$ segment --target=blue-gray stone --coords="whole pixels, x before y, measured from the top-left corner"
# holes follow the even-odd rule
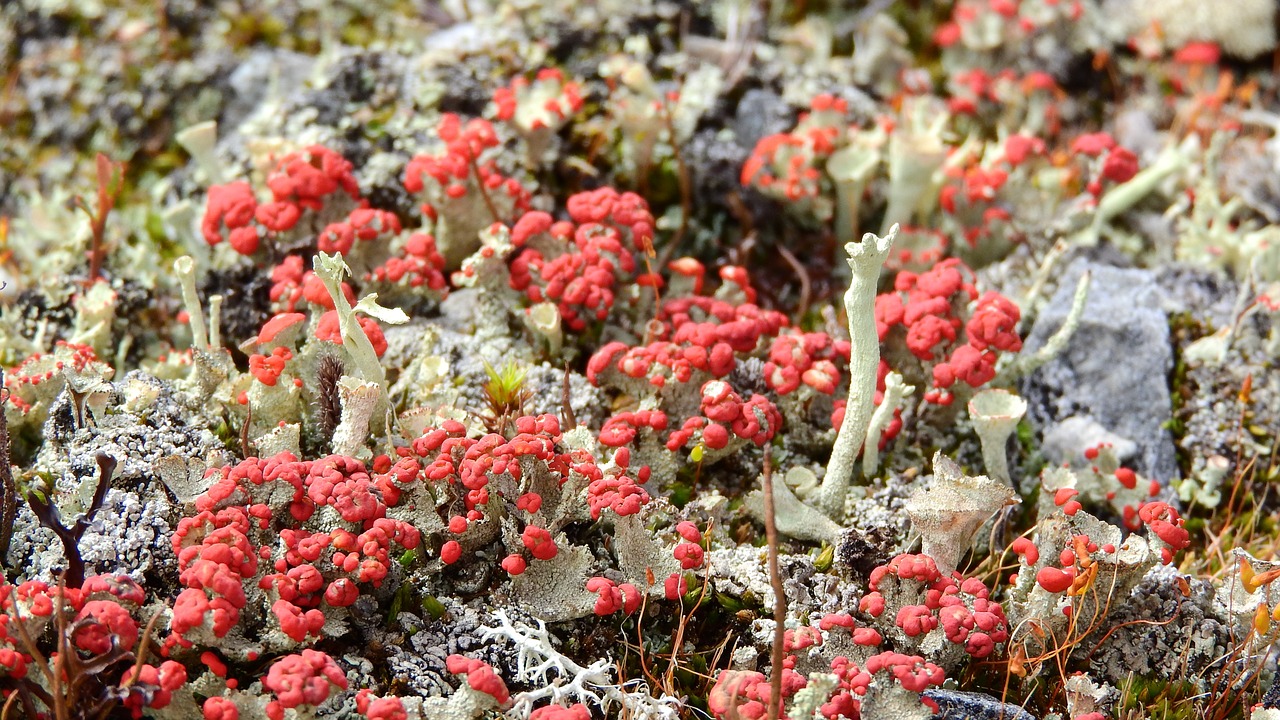
[[[937,689],[928,689],[922,695],[938,705],[938,712],[934,714],[933,720],[1036,720],[1035,716],[1018,706],[1003,702],[991,696],[980,693]]]

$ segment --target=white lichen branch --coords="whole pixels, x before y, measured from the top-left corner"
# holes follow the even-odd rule
[[[537,701],[546,700],[554,704],[581,702],[599,708],[609,717],[630,717],[639,720],[676,720],[679,716],[678,710],[683,704],[679,699],[665,694],[654,698],[642,682],[615,683],[612,676],[612,662],[605,657],[583,667],[555,649],[544,623],[539,620],[537,629],[523,623],[514,624],[502,608],[492,613],[498,627],[481,626],[479,631],[484,639],[503,639],[516,647],[517,680],[532,685],[538,689],[516,694],[508,718],[527,718]],[[615,705],[625,708],[625,713],[610,713],[609,709]]]
[[[1067,316],[1062,325],[1045,343],[1038,351],[1030,354],[1022,353],[1011,363],[999,372],[991,386],[1006,385],[1018,378],[1024,377],[1058,356],[1062,352],[1077,329],[1087,301],[1091,277],[1090,273],[1086,271],[1079,280],[1073,295],[1072,304]]]
[[[883,238],[868,232],[860,242],[851,242],[846,245],[852,278],[844,299],[849,326],[851,349],[849,368],[849,393],[845,413],[822,484],[809,500],[814,506],[832,518],[841,519],[857,456],[866,439],[873,410],[880,353],[879,340],[874,317],[874,306],[880,272],[891,248],[899,227],[896,223]]]

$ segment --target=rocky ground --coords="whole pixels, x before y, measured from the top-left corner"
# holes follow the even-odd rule
[[[1280,611],[1276,482],[1280,481],[1280,130],[1274,1],[962,0],[952,3],[561,2],[16,0],[0,7],[0,361],[4,382],[0,435],[0,684],[4,717],[409,718],[1106,718],[1280,718],[1274,682]]]

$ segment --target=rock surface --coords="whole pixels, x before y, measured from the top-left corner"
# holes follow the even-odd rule
[[[932,689],[924,692],[923,696],[938,704],[938,712],[933,715],[934,720],[1035,720],[1034,716],[1016,705],[1002,702],[993,697],[979,693],[947,690],[943,689]]]
[[[1167,377],[1173,366],[1173,356],[1164,304],[1164,295],[1154,274],[1145,270],[1118,268],[1081,259],[1073,262],[1062,276],[1057,292],[1037,319],[1025,344],[1026,352],[1035,352],[1060,327],[1069,310],[1077,280],[1086,269],[1092,273],[1091,289],[1079,328],[1061,355],[1028,377],[1021,388],[1029,404],[1028,416],[1042,434],[1050,434],[1059,423],[1073,417],[1086,417],[1119,436],[1133,440],[1138,445],[1134,460],[1136,470],[1165,484],[1179,476],[1176,453],[1171,434],[1164,426],[1171,416],[1171,399]]]

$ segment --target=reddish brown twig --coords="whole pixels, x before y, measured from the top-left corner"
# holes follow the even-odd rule
[[[800,284],[800,294],[798,307],[796,313],[796,318],[803,318],[808,311],[811,297],[811,283],[808,272],[795,256],[783,244],[778,244],[775,248],[795,273]]]
[[[86,201],[80,195],[74,198],[75,206],[84,211],[89,218],[92,238],[89,256],[89,268],[86,285],[91,285],[100,279],[103,260],[105,256],[105,228],[107,219],[123,186],[125,163],[113,163],[104,153],[98,153],[96,157],[97,191],[97,210],[90,209]]]
[[[775,597],[774,610],[775,627],[772,650],[772,661],[771,691],[766,718],[770,720],[778,720],[781,707],[781,698],[786,610],[786,600],[778,560],[778,535],[776,526],[771,471],[771,460],[770,447],[767,443],[763,449],[763,464],[762,481],[764,497],[764,520],[768,550],[768,566],[771,586]]]
[[[10,459],[10,442],[5,407],[8,401],[10,391],[4,386],[4,374],[0,369],[0,566],[7,566],[7,557],[13,533],[13,526],[17,512],[18,490],[12,474]]]

